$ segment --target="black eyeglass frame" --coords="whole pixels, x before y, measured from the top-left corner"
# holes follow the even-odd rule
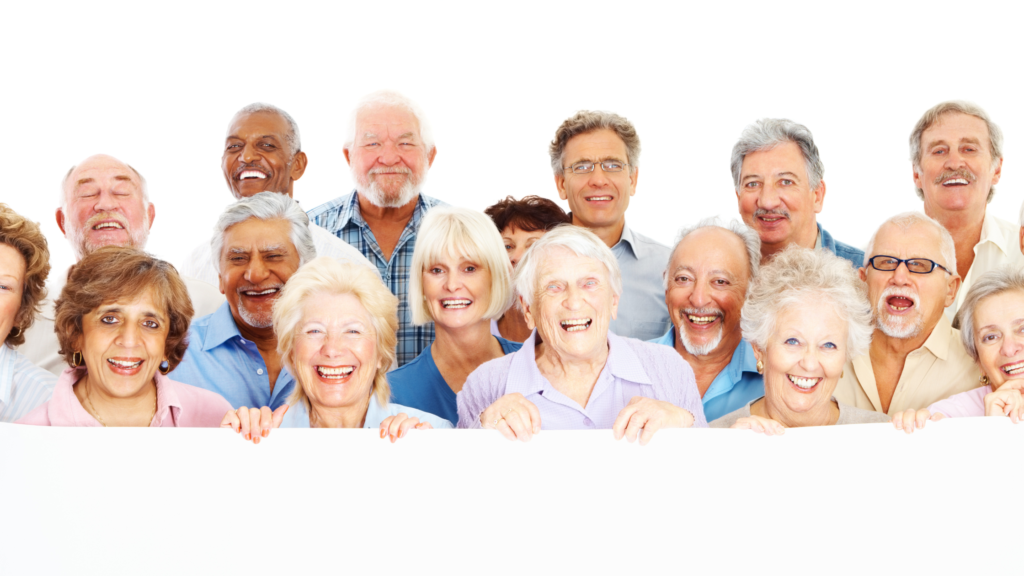
[[[900,264],[905,264],[907,268],[908,272],[916,274],[930,274],[936,267],[940,268],[948,274],[953,275],[950,271],[942,265],[927,258],[920,258],[900,259],[892,256],[884,255],[876,255],[869,259],[869,265],[879,271],[890,272],[897,270]],[[896,265],[891,269],[883,269],[878,267],[874,261],[879,258],[883,258],[895,261]],[[932,265],[927,271],[915,271],[910,268],[910,261],[926,262]]]

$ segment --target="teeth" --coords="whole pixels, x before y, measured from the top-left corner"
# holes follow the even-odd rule
[[[354,370],[354,366],[333,367],[321,366],[317,366],[316,369],[319,375],[325,378],[334,378],[339,379],[351,374]]]
[[[472,301],[467,299],[450,299],[446,300],[441,301],[443,307],[447,309],[463,309],[467,307],[472,304]]]
[[[591,197],[587,199],[590,201],[608,201],[612,200],[612,196],[595,196],[597,197]]]
[[[791,382],[792,382],[802,389],[810,389],[819,382],[820,378],[804,378],[796,377],[791,375],[787,375]]]
[[[943,185],[947,186],[954,185],[967,185],[968,181],[965,179],[961,179],[953,179],[943,182]]]
[[[247,170],[240,173],[239,179],[243,180],[248,179],[266,179],[267,177],[265,174],[259,171],[251,170]]]
[[[100,230],[110,228],[119,229],[123,229],[123,226],[116,222],[103,222],[93,227],[94,230]]]
[[[112,359],[107,359],[107,361],[113,365],[123,368],[130,369],[137,367],[143,362],[140,360],[133,362],[124,361]]]
[[[274,293],[279,290],[276,288],[271,288],[266,290],[258,292],[252,291],[245,291],[244,294],[248,296],[260,296]]]
[[[573,319],[571,320],[563,320],[560,324],[566,331],[571,332],[582,331],[588,329],[593,320],[589,319]]]
[[[703,316],[687,315],[688,319],[695,324],[708,324],[714,322],[717,318],[717,316]]]
[[[1002,370],[1009,375],[1014,375],[1021,374],[1024,370],[1024,362],[1019,362],[1019,363],[1006,366],[1002,367]]]

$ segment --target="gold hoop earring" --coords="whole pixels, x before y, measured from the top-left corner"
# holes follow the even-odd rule
[[[166,376],[170,371],[170,367],[168,362],[165,360],[159,365],[158,369],[161,374]]]
[[[76,368],[84,365],[84,357],[80,351],[75,351],[72,356],[71,367]]]
[[[19,326],[14,326],[9,333],[8,337],[12,337],[16,338],[20,336],[22,333],[21,327]]]
[[[759,360],[758,360],[756,364],[756,369],[758,373],[763,375],[764,371],[764,366],[763,361]]]
[[[989,379],[986,374],[985,376],[984,373],[979,379],[981,386],[985,386],[989,385]]]

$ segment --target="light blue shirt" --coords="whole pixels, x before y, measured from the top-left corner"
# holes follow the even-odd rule
[[[645,236],[632,231],[626,223],[619,241],[611,249],[618,262],[622,279],[623,291],[618,304],[617,318],[610,322],[609,330],[617,335],[646,340],[657,338],[672,326],[665,304],[665,291],[662,275],[667,265],[671,252],[669,248]]]
[[[194,321],[189,331],[189,345],[183,360],[170,375],[173,380],[215,392],[223,397],[236,409],[243,406],[252,407],[268,406],[273,410],[285,404],[295,385],[295,380],[286,367],[282,367],[272,393],[266,365],[255,343],[241,337],[227,301],[213,313]]]
[[[454,427],[449,421],[434,415],[412,408],[393,403],[389,403],[386,407],[381,407],[376,398],[375,393],[371,395],[363,427],[365,429],[377,429],[386,418],[402,413],[417,418],[422,422],[429,422],[434,429],[449,429]],[[289,408],[282,421],[280,428],[310,428],[310,417],[304,402],[299,402]]]
[[[0,422],[15,422],[37,407],[50,399],[57,381],[57,376],[35,365],[24,356],[4,343],[0,345]]]
[[[734,352],[731,361],[714,379],[702,398],[702,402],[707,421],[711,422],[742,407],[764,395],[763,376],[756,371],[756,360],[752,347],[746,340],[742,340]],[[675,327],[673,326],[665,335],[649,342],[675,347]]]

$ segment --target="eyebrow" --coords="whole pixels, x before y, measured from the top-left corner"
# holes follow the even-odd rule
[[[106,307],[100,306],[97,310],[97,314],[114,313],[123,313],[124,311],[122,308],[116,305],[110,305],[110,307]],[[164,317],[162,315],[154,311],[150,310],[145,310],[142,314],[142,316],[162,319]]]
[[[708,272],[712,275],[720,275],[728,277],[730,279],[735,279],[736,277],[733,273],[727,270],[723,269],[713,269]],[[694,271],[694,267],[686,265],[682,265],[676,267],[672,272],[687,271]]]

